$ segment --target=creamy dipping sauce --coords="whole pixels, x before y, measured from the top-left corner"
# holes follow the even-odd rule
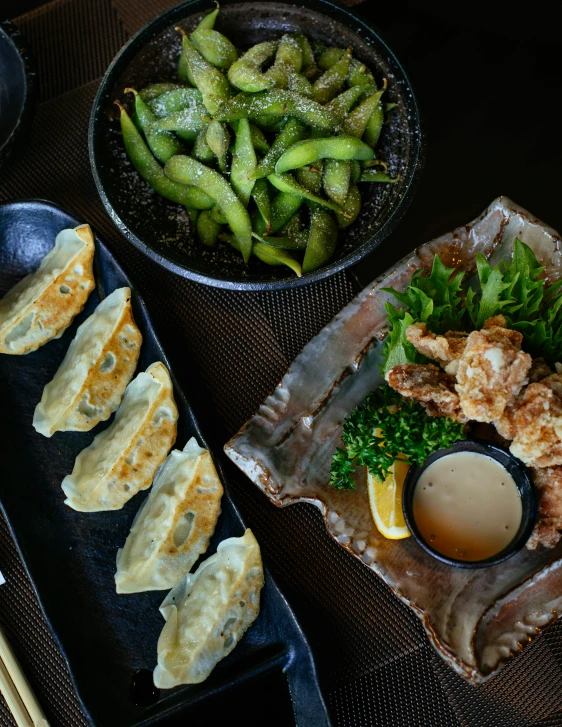
[[[492,557],[508,546],[517,533],[522,519],[522,506],[520,494],[514,479],[500,463],[488,456],[474,452],[457,452],[440,458],[427,467],[418,479],[413,496],[413,516],[422,537],[437,552],[457,560],[476,561]]]

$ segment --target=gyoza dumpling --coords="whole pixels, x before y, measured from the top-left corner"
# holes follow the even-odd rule
[[[51,339],[59,337],[83,308],[94,285],[92,266],[94,251],[94,238],[89,225],[82,225],[74,229],[63,230],[57,235],[53,249],[44,257],[38,269],[21,280],[0,300],[0,353],[15,354],[25,354],[35,350]]]
[[[99,304],[92,315],[84,321],[78,329],[64,359],[51,382],[46,385],[40,402],[35,409],[33,425],[37,431],[50,438],[55,431],[88,431],[101,421],[108,419],[118,406],[137,365],[142,340],[142,336],[134,321],[131,306],[131,291],[127,286],[116,290]]]
[[[128,385],[122,402],[111,425],[95,437],[91,445],[82,451],[77,457],[72,474],[63,479],[62,488],[67,497],[65,503],[75,510],[86,512],[119,509],[138,492],[149,487],[158,468],[164,460],[176,438],[178,413],[173,396],[172,382],[165,366],[159,362],[151,365]]]
[[[218,519],[223,488],[208,450],[202,449],[192,437],[182,451],[173,450],[158,472],[149,495],[138,512],[124,546],[117,554],[116,588],[118,593],[130,593],[143,591],[168,589],[174,586],[191,568],[200,555],[207,549]]]
[[[158,664],[154,672],[154,685],[159,688],[169,688],[182,684],[194,684],[204,681],[218,662],[232,651],[259,613],[260,601],[260,592],[264,582],[264,575],[259,545],[251,531],[247,529],[243,537],[226,539],[219,544],[216,554],[204,561],[194,574],[187,574],[170,592],[159,609],[167,621],[158,640]]]

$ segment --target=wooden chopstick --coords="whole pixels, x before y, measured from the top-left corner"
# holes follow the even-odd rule
[[[50,727],[42,709],[37,700],[0,626],[0,688],[18,727]]]

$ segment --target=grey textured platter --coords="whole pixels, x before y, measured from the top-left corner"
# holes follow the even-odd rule
[[[464,570],[440,563],[423,551],[412,538],[395,541],[386,539],[377,531],[370,513],[364,476],[354,491],[337,491],[328,484],[331,455],[340,443],[342,421],[367,394],[383,382],[379,370],[382,341],[388,328],[384,305],[391,298],[382,288],[405,289],[415,269],[429,268],[436,252],[449,265],[473,272],[478,251],[495,261],[509,254],[516,235],[530,246],[546,269],[550,282],[562,278],[562,242],[559,234],[503,196],[494,201],[478,219],[418,248],[366,288],[305,346],[272,394],[225,448],[226,453],[275,505],[285,506],[298,501],[312,503],[322,511],[328,531],[338,543],[375,572],[420,617],[429,638],[442,657],[460,674],[475,684],[485,681],[557,616],[562,607],[562,544],[552,550],[522,551],[508,561],[488,569]]]
[[[33,411],[45,386],[58,368],[79,325],[104,297],[120,286],[131,287],[134,318],[143,335],[139,371],[158,360],[173,371],[154,330],[147,309],[131,281],[101,241],[96,238],[95,287],[83,311],[61,337],[24,356],[0,355],[0,461],[2,465],[0,503],[46,618],[62,652],[82,706],[92,727],[144,727],[189,721],[191,707],[250,680],[272,672],[285,674],[297,727],[330,727],[309,647],[290,608],[267,571],[258,618],[231,654],[222,661],[204,683],[152,693],[151,672],[156,663],[156,644],[164,622],[157,610],[166,593],[159,591],[120,595],[115,592],[114,574],[117,548],[122,546],[137,510],[148,493],[139,493],[118,512],[79,513],[66,506],[60,485],[64,476],[72,471],[74,459],[106,423],[90,432],[58,432],[48,440],[32,428]],[[83,222],[56,205],[39,200],[24,200],[0,204],[0,296],[40,263],[61,230]],[[210,450],[225,489],[215,535],[204,558],[211,554],[223,538],[241,535],[245,527],[232,501],[221,464],[222,453],[213,440],[211,422],[203,428],[190,405],[192,398],[207,399],[190,355],[180,360],[190,387],[180,389],[172,373],[174,396],[179,412],[177,449],[193,436]],[[148,685],[140,693],[132,683]]]

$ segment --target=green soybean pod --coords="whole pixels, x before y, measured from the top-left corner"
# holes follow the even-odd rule
[[[290,253],[283,250],[261,242],[255,242],[252,252],[259,259],[266,264],[274,266],[281,265],[285,265],[295,272],[298,277],[301,277],[302,273],[301,265]]]
[[[365,84],[352,87],[342,92],[326,105],[335,114],[338,119],[343,120],[350,111],[356,102],[364,95],[369,95],[376,92],[376,86]]]
[[[233,63],[238,59],[238,53],[235,47],[228,38],[221,33],[213,29],[201,28],[197,28],[191,35],[191,41],[202,56],[210,63],[217,68],[224,70],[228,70]]]
[[[276,54],[275,61],[272,67],[264,74],[266,78],[273,78],[276,88],[287,88],[288,82],[288,74],[293,73],[298,73],[302,66],[302,51],[295,37],[287,34],[280,39]]]
[[[200,241],[206,246],[211,247],[215,245],[219,234],[221,225],[214,220],[211,213],[211,210],[203,210],[198,217],[196,225],[197,234]]]
[[[286,117],[276,116],[271,116],[256,114],[253,117],[254,124],[261,130],[277,133],[281,131],[286,121]]]
[[[355,160],[351,160],[351,166],[350,181],[353,183],[357,183],[361,176],[362,171],[361,167],[360,162]]]
[[[298,183],[309,191],[315,194],[319,194],[322,188],[323,166],[323,161],[321,160],[312,165],[298,168],[295,172]]]
[[[230,185],[220,173],[207,167],[196,160],[183,155],[177,155],[168,161],[164,170],[167,177],[182,184],[192,184],[203,190],[215,203],[220,205],[226,217],[228,224],[235,236],[243,256],[244,262],[248,262],[252,248],[252,229],[250,219],[244,206]]]
[[[296,72],[291,72],[287,74],[287,86],[289,91],[296,93],[306,98],[310,99],[314,99],[314,91],[311,84],[304,75]]]
[[[340,212],[341,208],[333,203],[323,199],[311,193],[306,189],[297,183],[297,181],[289,174],[277,175],[279,174],[273,174],[268,176],[268,181],[280,191],[290,194],[302,197],[319,205],[323,206],[336,212]]]
[[[218,160],[219,168],[223,173],[227,171],[227,157],[230,140],[230,136],[224,123],[212,119],[208,126],[206,133],[206,142],[211,149]]]
[[[257,167],[254,175],[257,179],[265,177],[274,172],[276,163],[286,150],[305,137],[306,131],[305,125],[298,120],[290,117],[274,141],[270,149],[260,162]]]
[[[384,111],[382,102],[379,100],[368,121],[363,136],[364,141],[374,148],[377,144],[381,133],[384,122]]]
[[[190,225],[192,229],[196,229],[196,225],[197,221],[200,211],[199,209],[188,207],[186,207],[186,211],[188,215],[190,221]]]
[[[205,59],[198,51],[181,28],[178,28],[183,35],[182,40],[182,51],[186,58],[196,87],[201,91],[203,98],[204,105],[210,114],[216,114],[222,103],[233,95],[233,90],[227,78],[216,68]]]
[[[219,3],[215,1],[216,8],[208,14],[204,15],[196,27],[195,31],[202,29],[213,29],[217,18],[220,11],[220,7]]]
[[[330,213],[322,208],[315,207],[310,210],[311,221],[307,244],[302,267],[303,273],[311,272],[317,269],[326,263],[332,256],[337,245],[338,229],[334,219]]]
[[[261,235],[278,232],[294,215],[302,205],[304,200],[303,197],[299,197],[285,192],[281,192],[276,195],[271,204],[271,221],[268,229],[262,216],[258,215],[255,221],[255,231]]]
[[[160,162],[164,163],[174,155],[181,152],[182,146],[179,140],[170,132],[152,132],[152,125],[157,119],[156,115],[145,103],[135,89],[126,87],[125,92],[134,94],[136,116],[140,129],[145,135],[146,140],[151,151]]]
[[[351,171],[351,162],[349,161],[334,159],[326,159],[324,164],[323,179],[323,187],[327,196],[339,206],[343,206],[348,195]]]
[[[259,240],[275,248],[291,250],[303,250],[306,248],[307,238],[303,233],[299,238],[284,236],[267,236],[259,237]]]
[[[359,106],[349,113],[343,122],[343,130],[345,134],[355,137],[359,139],[363,136],[367,127],[369,120],[381,102],[381,97],[386,89],[386,78],[383,85],[380,90],[364,99]]]
[[[379,172],[374,169],[363,169],[360,180],[362,182],[392,183],[395,183],[399,181],[400,175],[394,178],[392,178],[387,174],[383,172]]]
[[[226,121],[243,118],[255,119],[264,116],[276,116],[283,117],[292,116],[311,127],[332,133],[336,130],[337,122],[332,112],[313,100],[304,98],[295,93],[280,89],[271,89],[271,90],[253,94],[241,93],[222,104],[216,115],[217,120]]]
[[[251,193],[255,183],[253,176],[256,169],[257,161],[255,152],[252,141],[251,134],[250,125],[247,119],[240,119],[238,123],[231,166],[230,181],[233,188],[246,208],[250,199]]]
[[[263,132],[259,127],[254,124],[250,124],[250,130],[252,139],[252,143],[254,147],[255,151],[263,155],[267,154],[270,148],[270,145],[267,140]]]
[[[202,104],[184,108],[170,115],[160,119],[155,119],[154,123],[150,125],[150,130],[154,132],[159,131],[173,131],[183,136],[181,137],[192,141],[196,139],[200,131],[207,128],[209,122],[205,120],[205,110]]]
[[[345,229],[355,221],[360,213],[362,200],[360,192],[356,184],[352,182],[350,183],[347,197],[343,205],[343,209],[347,216],[337,213],[336,216],[338,223],[340,229]]]
[[[374,77],[367,67],[356,58],[352,58],[346,80],[349,86],[361,85],[366,83],[370,84],[374,84]],[[340,60],[344,52],[344,49],[332,47],[325,50],[320,56],[318,60],[318,66],[325,71],[333,67],[334,64]]]
[[[295,37],[301,49],[302,55],[302,64],[301,71],[302,75],[309,80],[315,76],[318,72],[318,69],[312,48],[309,41],[302,33],[298,33]]]
[[[191,86],[195,86],[195,82],[185,55],[181,52],[178,60],[177,69],[176,73],[179,80],[185,83],[187,83]]]
[[[202,106],[203,100],[200,90],[185,86],[177,89],[173,89],[163,93],[152,99],[148,103],[148,107],[153,111],[157,118],[162,118],[187,108],[195,106]]]
[[[213,207],[213,200],[200,188],[173,181],[168,178],[155,158],[124,108],[120,103],[116,103],[120,110],[120,122],[123,140],[127,154],[131,162],[142,178],[159,194],[166,199],[183,205],[189,208],[207,209]]]
[[[210,211],[211,217],[214,221],[220,225],[224,225],[228,224],[227,218],[222,209],[219,205],[215,205]]]
[[[351,48],[348,48],[337,62],[317,79],[313,85],[314,99],[321,104],[325,104],[332,100],[343,86],[348,73],[351,60]]]
[[[344,52],[344,49],[335,47],[328,47],[321,53],[318,59],[318,66],[322,71],[326,71],[330,69],[334,64],[340,60]]]
[[[206,141],[206,129],[199,132],[192,150],[192,156],[199,161],[206,164],[210,164],[214,162],[216,158],[214,153]]]
[[[271,77],[267,77],[261,70],[261,65],[271,58],[276,52],[278,45],[278,41],[267,41],[255,45],[236,61],[232,65],[229,69],[228,76],[229,81],[235,86],[243,91],[252,93],[262,91],[271,88],[275,85],[275,79]]]
[[[260,216],[264,223],[263,234],[269,234],[271,227],[271,205],[268,188],[268,184],[266,179],[261,178],[256,180],[252,190],[251,195],[255,202]]]
[[[374,158],[374,151],[365,143],[354,136],[343,136],[304,140],[294,144],[284,152],[275,165],[276,174],[282,174],[293,169],[314,163],[319,160],[328,158],[333,159],[366,161]]]
[[[158,83],[152,84],[139,91],[139,95],[144,102],[148,103],[165,93],[176,90],[186,88],[186,85],[175,83],[169,83]]]

